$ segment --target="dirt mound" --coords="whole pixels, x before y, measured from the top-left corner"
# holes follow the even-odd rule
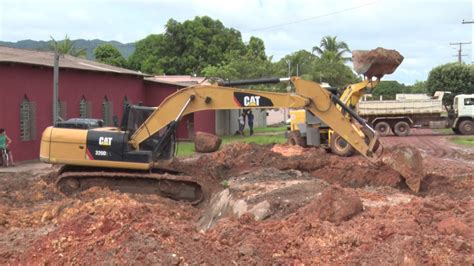
[[[244,216],[240,219],[223,221],[208,233],[211,240],[217,241],[219,247],[226,251],[237,249],[242,246],[251,246],[253,256],[241,255],[236,251],[230,252],[229,258],[244,263],[255,260],[266,263],[281,264],[303,263],[308,264],[346,263],[389,264],[400,264],[408,262],[416,264],[436,264],[445,263],[462,264],[469,263],[472,258],[470,254],[472,248],[467,237],[438,233],[438,223],[442,217],[455,217],[464,223],[472,224],[466,210],[459,214],[460,209],[437,209],[434,202],[445,201],[445,205],[459,206],[447,198],[431,200],[418,200],[405,204],[399,204],[382,208],[370,208],[350,220],[337,225],[329,222],[321,221],[309,205],[299,210],[294,214],[282,221],[272,221],[256,222],[252,219]]]
[[[469,264],[474,260],[472,242],[474,224],[473,175],[474,165],[458,162],[459,170],[446,167],[449,161],[438,161],[425,157],[428,166],[439,165],[435,173],[429,173],[422,183],[420,192],[415,194],[399,184],[401,177],[387,166],[370,164],[360,156],[341,158],[313,148],[296,149],[285,145],[272,145],[240,144],[225,145],[219,152],[172,160],[169,166],[188,176],[192,176],[203,185],[208,199],[197,206],[160,197],[156,195],[124,194],[105,188],[93,188],[83,191],[72,197],[64,197],[56,192],[53,185],[54,173],[24,173],[0,175],[0,264],[128,264],[133,263],[142,264],[285,264]],[[198,222],[211,207],[210,198],[224,191],[240,204],[239,215],[222,215],[208,231],[202,231]],[[450,175],[444,175],[442,169],[452,171]]]
[[[317,215],[319,219],[331,222],[338,224],[351,218],[359,213],[363,211],[362,201],[354,191],[343,188],[337,185],[333,185],[325,190],[319,198],[311,204],[307,205],[305,209],[308,211],[308,215]]]

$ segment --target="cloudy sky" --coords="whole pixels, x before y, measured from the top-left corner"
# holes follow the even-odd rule
[[[457,48],[448,44],[452,42],[473,42],[474,24],[461,24],[463,19],[473,21],[474,0],[292,0],[243,0],[239,1],[211,0],[109,0],[87,0],[83,1],[51,0],[34,1],[30,0],[0,0],[0,41],[16,41],[25,39],[48,40],[50,35],[59,40],[67,34],[72,38],[115,40],[123,42],[132,42],[143,38],[152,33],[163,33],[166,21],[170,18],[182,21],[198,16],[206,15],[220,20],[228,27],[232,27],[241,31],[245,42],[252,35],[262,38],[265,42],[268,54],[273,55],[275,61],[287,54],[300,49],[310,50],[323,36],[334,35],[349,44],[350,49],[371,49],[379,46],[399,50],[406,58],[396,73],[386,78],[410,84],[418,80],[425,80],[430,69],[436,65],[456,61]],[[466,45],[463,49],[463,60],[468,63],[474,61],[472,45]]]

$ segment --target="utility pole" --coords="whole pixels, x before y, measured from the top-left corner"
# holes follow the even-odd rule
[[[287,60],[285,60],[288,65],[288,77],[291,77],[291,62],[288,58]]]
[[[459,42],[457,43],[450,43],[450,45],[459,45],[458,53],[457,58],[458,56],[458,62],[461,63],[462,63],[462,56],[467,56],[462,54],[462,45],[469,44],[471,44],[471,42]]]
[[[58,120],[58,114],[57,109],[58,111],[58,100],[59,72],[59,53],[56,48],[54,54],[54,60],[53,79],[53,125],[57,125],[56,124]]]

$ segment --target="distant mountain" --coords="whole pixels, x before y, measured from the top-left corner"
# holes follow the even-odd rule
[[[73,41],[76,48],[85,48],[87,51],[87,58],[94,61],[93,50],[100,45],[108,43],[112,45],[118,49],[122,55],[126,58],[135,51],[135,43],[122,43],[115,41],[105,41],[97,39],[91,40],[78,39]],[[0,41],[0,46],[32,50],[49,51],[49,41],[22,40],[17,42],[8,42]]]

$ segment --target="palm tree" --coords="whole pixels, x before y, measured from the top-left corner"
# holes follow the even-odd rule
[[[65,40],[57,41],[52,37],[51,38],[50,47],[49,47],[51,51],[57,51],[60,55],[64,55],[67,54],[76,57],[82,57],[82,58],[86,57],[87,53],[86,49],[84,48],[79,48],[74,47],[74,42],[70,40],[70,38],[66,35],[64,39]]]
[[[336,36],[326,36],[321,39],[320,46],[314,46],[312,50],[313,54],[315,51],[321,59],[326,60],[332,62],[346,62],[352,59],[349,57],[343,57],[343,53],[350,52],[348,45],[342,41],[338,42]]]

